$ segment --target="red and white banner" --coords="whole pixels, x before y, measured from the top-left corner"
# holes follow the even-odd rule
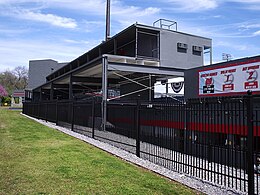
[[[242,94],[247,92],[248,90],[260,92],[260,60],[256,60],[245,63],[243,61],[239,64],[232,64],[224,67],[224,66],[216,68],[206,68],[198,72],[199,76],[199,96],[212,96],[231,95]]]

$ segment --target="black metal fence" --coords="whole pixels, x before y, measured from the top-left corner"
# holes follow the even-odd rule
[[[83,134],[126,150],[143,158],[172,170],[178,171],[211,182],[237,190],[251,194],[260,194],[260,97],[246,96],[248,97],[216,98],[189,100],[187,103],[174,103],[168,102],[164,103],[152,102],[118,102],[108,103],[107,108],[107,116],[106,131],[102,131],[101,103],[96,101],[70,101],[28,102],[24,102],[23,113],[38,118],[48,121],[54,122],[58,125],[65,126],[79,133]]]

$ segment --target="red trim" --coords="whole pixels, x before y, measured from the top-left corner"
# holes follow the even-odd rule
[[[247,64],[260,62],[260,59],[253,59],[251,60],[240,62],[228,64],[230,63],[226,62],[226,65],[219,65],[218,67],[217,63],[214,67],[207,67],[202,70],[198,70],[198,72],[201,72],[211,70],[225,68],[234,66],[243,65]]]
[[[197,96],[202,97],[203,96],[204,97],[211,96],[209,97],[222,96],[228,96],[241,95],[245,95],[248,93],[246,92],[228,92],[230,93],[225,93],[211,94],[200,94]],[[260,94],[260,91],[253,91],[252,89],[253,94]]]
[[[167,121],[165,121],[167,120],[141,120],[141,125],[148,126],[156,126],[169,128],[184,129],[184,122]]]
[[[247,136],[247,126],[243,125],[235,124],[216,124],[202,123],[190,122],[188,123],[187,124],[187,130],[193,131],[206,132],[218,133],[229,134],[233,134],[238,135]],[[163,120],[141,120],[140,123],[144,126],[152,126],[169,128],[173,128],[177,129],[184,130],[184,122],[171,121]],[[111,122],[115,122],[129,124],[133,124],[134,122],[135,121],[128,118],[114,118],[109,120]],[[254,136],[260,136],[260,126],[254,126]]]
[[[112,118],[108,120],[111,122],[112,122],[116,123],[114,122],[119,123],[133,124],[134,122],[135,121],[128,118]]]
[[[13,93],[13,96],[25,96],[25,93],[21,93],[23,92],[19,93]]]

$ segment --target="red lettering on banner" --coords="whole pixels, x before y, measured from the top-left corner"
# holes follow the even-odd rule
[[[221,74],[231,73],[236,72],[236,69],[231,69],[229,70],[225,70],[221,71]]]
[[[255,82],[245,82],[244,85],[244,89],[254,89],[258,88],[258,81],[253,81]]]
[[[223,85],[223,91],[229,91],[234,90],[234,84],[227,84]]]
[[[251,70],[259,69],[260,65],[253,65],[255,66],[244,67],[243,66],[242,71]]]
[[[209,74],[202,74],[201,76],[202,78],[205,77],[209,76]]]
[[[210,76],[217,76],[217,72],[213,72],[215,73],[210,73]]]
[[[254,72],[248,72],[249,75],[247,80],[252,80],[253,78]]]
[[[211,76],[217,76],[217,72],[213,72],[215,73],[206,73],[201,75],[201,78]]]
[[[256,66],[252,66],[248,67],[248,70],[253,69],[259,69],[259,65],[254,65]]]

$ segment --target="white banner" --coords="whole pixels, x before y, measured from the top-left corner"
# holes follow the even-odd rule
[[[247,62],[249,63],[242,62],[239,64],[234,64],[223,67],[213,68],[204,68],[207,70],[199,71],[199,96],[208,96],[229,95],[236,95],[245,93],[249,90],[254,91],[260,91],[259,84],[260,84],[260,80],[259,76],[260,72],[260,61]]]

